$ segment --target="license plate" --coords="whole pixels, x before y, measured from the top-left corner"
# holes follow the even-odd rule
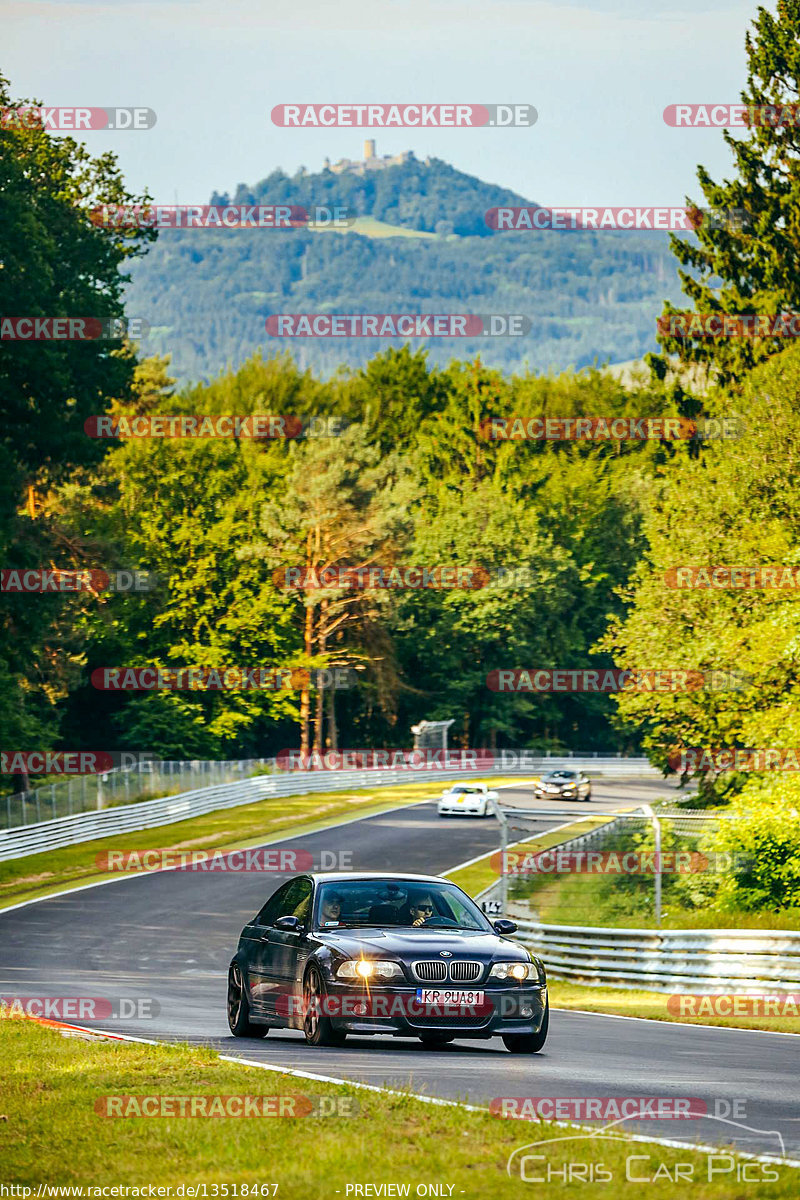
[[[448,1005],[475,1006],[484,1004],[484,992],[475,990],[451,989],[429,989],[417,988],[416,995],[417,1001],[424,1004],[437,1005]]]

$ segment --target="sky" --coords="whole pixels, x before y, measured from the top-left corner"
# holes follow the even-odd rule
[[[670,103],[736,103],[745,82],[744,36],[757,5],[736,0],[560,0],[304,0],[290,5],[271,0],[0,0],[3,43],[0,70],[10,81],[12,95],[60,106],[140,105],[155,109],[158,123],[150,130],[86,132],[80,136],[93,154],[113,150],[132,192],[148,190],[157,203],[208,203],[211,193],[257,182],[279,166],[292,175],[300,165],[317,172],[325,158],[361,158],[364,138],[376,138],[378,155],[408,150],[441,158],[464,171],[548,205],[681,205],[686,197],[702,200],[694,173],[701,162],[715,179],[731,174],[731,157],[719,130],[669,128],[662,111]],[[533,103],[540,117],[531,129],[280,129],[269,118],[274,104],[316,102]]]

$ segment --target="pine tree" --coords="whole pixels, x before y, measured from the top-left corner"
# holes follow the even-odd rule
[[[737,176],[717,184],[701,165],[696,173],[708,206],[720,219],[702,219],[691,242],[672,236],[672,249],[686,270],[679,271],[684,293],[693,301],[697,313],[770,314],[800,311],[800,47],[800,0],[779,0],[777,17],[761,7],[745,40],[749,78],[741,96],[742,104],[762,111],[746,114],[747,133],[734,136],[727,130],[722,133],[734,156]],[[677,353],[682,363],[706,364],[710,378],[726,383],[739,380],[748,369],[787,346],[786,338],[672,336],[665,332],[658,338],[667,355]],[[663,357],[649,356],[654,370],[663,377],[667,365]],[[679,310],[666,303],[664,317]],[[765,105],[776,111],[772,114],[763,111]]]

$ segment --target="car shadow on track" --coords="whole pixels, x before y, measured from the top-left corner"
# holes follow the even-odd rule
[[[293,1048],[300,1046],[313,1052],[314,1056],[334,1053],[339,1055],[346,1054],[350,1050],[370,1051],[373,1055],[404,1053],[429,1058],[433,1054],[444,1053],[462,1058],[471,1056],[492,1057],[499,1054],[511,1060],[534,1057],[544,1060],[548,1055],[543,1051],[534,1056],[510,1055],[498,1038],[495,1046],[492,1041],[469,1044],[464,1040],[433,1047],[422,1047],[416,1038],[364,1037],[349,1034],[344,1046],[317,1047],[307,1046],[303,1038],[288,1036],[286,1031],[271,1031],[265,1039],[237,1038],[218,1039],[218,1044],[227,1048],[231,1046],[241,1048],[259,1045],[268,1050],[270,1045]]]

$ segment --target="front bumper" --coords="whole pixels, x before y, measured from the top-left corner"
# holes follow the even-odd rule
[[[327,983],[329,1011],[334,1028],[354,1034],[378,1034],[414,1037],[426,1032],[435,1032],[465,1038],[487,1038],[503,1034],[534,1034],[539,1032],[545,1015],[547,1000],[547,985],[528,983],[494,987],[477,984],[475,989],[484,991],[485,1005],[459,1010],[459,1006],[427,1010],[415,1002],[417,986],[404,984],[370,989],[345,984],[330,978]]]
[[[438,815],[468,815],[481,816],[485,810],[486,806],[484,802],[474,802],[470,804],[445,801],[440,801],[437,807]]]

